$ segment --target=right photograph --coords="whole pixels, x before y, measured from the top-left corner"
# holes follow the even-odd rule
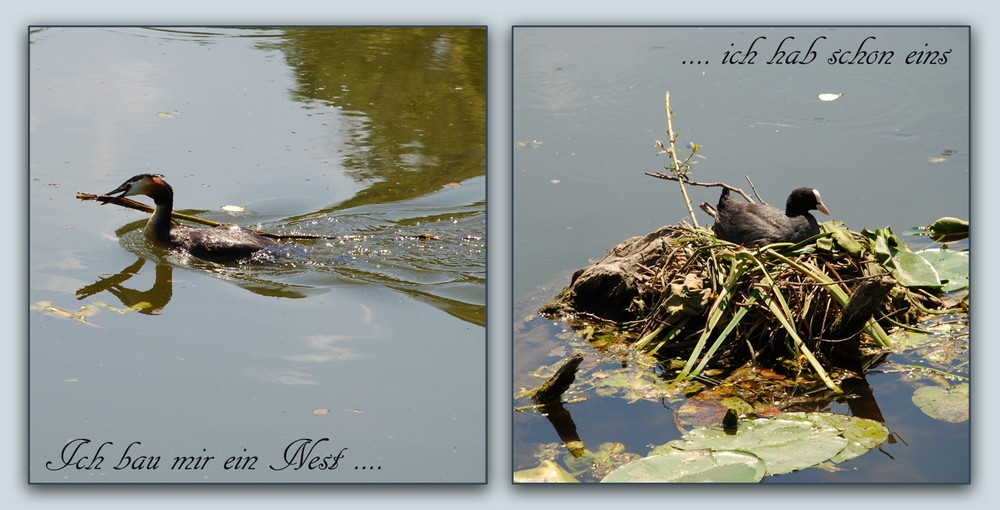
[[[969,289],[970,285],[971,161],[970,26],[515,26],[512,39],[512,191],[513,209],[512,480],[514,484],[571,483],[970,484],[971,472]]]

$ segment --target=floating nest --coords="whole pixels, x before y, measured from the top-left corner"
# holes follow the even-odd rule
[[[578,331],[590,328],[674,362],[667,364],[679,379],[696,377],[708,367],[730,371],[746,364],[780,370],[801,372],[807,365],[831,390],[841,391],[829,373],[834,366],[859,374],[874,361],[863,353],[863,346],[886,347],[891,344],[885,329],[913,323],[928,311],[946,306],[946,302],[933,291],[900,284],[902,269],[894,256],[909,249],[889,230],[853,232],[836,222],[826,222],[818,236],[793,246],[784,242],[752,250],[716,239],[710,230],[682,224],[666,226],[648,234],[623,241],[600,260],[574,274],[571,282],[554,300],[541,308],[540,313],[550,318],[562,318]]]

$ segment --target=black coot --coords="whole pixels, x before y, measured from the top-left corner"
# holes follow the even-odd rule
[[[748,203],[731,197],[728,189],[723,189],[718,205],[714,229],[717,238],[723,240],[750,247],[757,247],[779,242],[797,243],[819,233],[817,221],[808,211],[816,209],[829,216],[829,210],[822,202],[819,191],[809,188],[797,188],[791,192],[787,200],[785,213],[766,205]]]

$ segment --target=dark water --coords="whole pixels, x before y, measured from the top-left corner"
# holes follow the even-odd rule
[[[569,355],[566,327],[531,315],[566,284],[570,273],[601,257],[617,242],[689,218],[673,183],[652,179],[643,172],[661,171],[667,156],[658,156],[654,141],[665,139],[664,92],[670,90],[674,125],[683,148],[689,141],[702,145],[691,178],[696,181],[721,181],[748,188],[743,176],[749,175],[765,200],[779,205],[794,186],[818,187],[833,216],[854,230],[890,226],[898,233],[944,216],[970,217],[969,38],[967,29],[917,28],[522,28],[513,31],[513,212],[514,308],[513,391],[541,383],[531,372]],[[879,371],[867,377],[892,438],[878,450],[851,461],[844,471],[829,473],[814,469],[772,478],[766,482],[968,482],[970,478],[970,423],[950,424],[928,418],[909,400],[914,388],[898,374]],[[628,451],[644,455],[651,447],[679,437],[670,409],[660,402],[634,402],[586,394],[588,401],[568,407],[586,445],[621,441]],[[534,467],[541,446],[560,442],[550,423],[536,413],[513,413],[513,470]],[[868,36],[863,51],[894,51],[892,64],[827,64],[836,50],[856,52]],[[817,59],[809,64],[766,64],[787,36],[785,50],[798,49],[803,57],[814,40]],[[745,50],[760,35],[755,64],[722,64],[724,53]],[[905,64],[910,51],[949,51],[945,64]],[[718,191],[693,187],[692,201],[716,202]],[[831,404],[830,411],[850,414],[844,402]],[[835,101],[820,101],[819,94],[843,94]],[[909,238],[916,250],[927,241]],[[698,211],[700,225],[712,221]],[[913,363],[910,359],[891,358],[896,363]]]
[[[29,231],[30,480],[35,481],[481,482],[485,480],[485,29],[464,28],[345,28],[229,29],[228,28],[38,28],[29,34]],[[206,263],[147,245],[140,233],[146,214],[75,199],[75,192],[105,193],[136,173],[162,173],[175,190],[175,209],[273,232],[319,236],[301,241],[276,263],[232,266]],[[101,469],[46,469],[75,438],[93,441],[79,452],[94,459],[98,445],[108,441]],[[302,439],[311,440],[319,457],[345,452],[336,469],[278,469]],[[125,456],[164,459],[159,469],[112,469]],[[199,469],[169,469],[176,456],[216,457]],[[259,458],[256,469],[226,469],[222,462],[229,457]],[[66,317],[82,310],[83,320]]]

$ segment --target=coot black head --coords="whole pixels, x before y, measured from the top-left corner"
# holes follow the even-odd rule
[[[818,190],[804,187],[800,187],[791,192],[786,202],[786,207],[785,214],[790,217],[799,216],[807,213],[811,210],[818,210],[827,215],[830,214],[828,209],[822,201]]]
[[[752,247],[757,247],[780,242],[798,243],[819,233],[818,222],[808,211],[815,209],[829,215],[829,210],[822,201],[818,191],[811,188],[797,188],[791,192],[786,202],[786,209],[784,213],[770,206],[743,202],[731,197],[728,189],[724,189],[718,203],[716,221],[714,228],[718,239]]]

